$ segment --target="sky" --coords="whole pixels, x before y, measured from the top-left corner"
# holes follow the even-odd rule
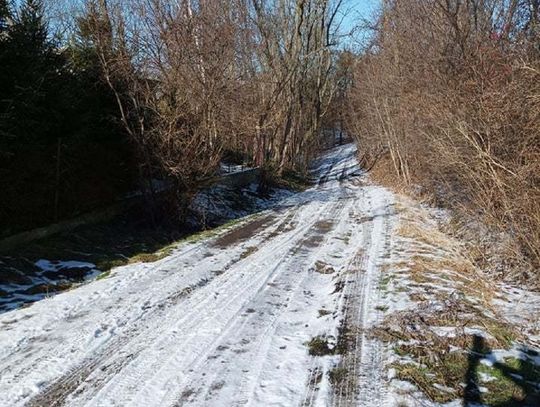
[[[350,33],[357,26],[359,22],[365,19],[370,20],[377,11],[381,4],[381,0],[344,0],[341,15],[341,31],[343,34]],[[43,0],[44,4],[48,8],[49,14],[57,17],[61,14],[65,14],[69,15],[73,14],[73,10],[85,0]],[[343,43],[345,47],[349,48],[362,47],[371,34],[365,31],[357,30],[352,37],[343,38]],[[21,0],[12,0],[15,5],[20,4]]]
[[[356,14],[357,16],[368,17],[377,10],[380,5],[380,0],[347,0],[345,3],[346,7],[350,8],[354,12],[351,14]]]
[[[345,0],[343,11],[344,13],[341,30],[344,33],[348,33],[363,20],[370,20],[373,18],[380,6],[382,0]],[[361,30],[359,31],[354,31],[354,35],[350,38],[345,40],[344,43],[346,47],[353,47],[362,46],[362,45],[370,35],[370,33]]]

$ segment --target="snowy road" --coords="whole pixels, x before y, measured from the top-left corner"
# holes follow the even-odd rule
[[[130,265],[118,269],[109,277],[0,316],[0,406],[61,406],[236,406],[385,405],[385,398],[380,349],[364,333],[379,317],[374,305],[378,296],[379,266],[384,258],[394,221],[393,196],[385,189],[367,184],[357,169],[354,147],[345,146],[336,149],[320,160],[316,173],[319,180],[316,186],[283,202],[278,206],[202,242],[181,244],[169,257],[155,263]],[[323,356],[310,356],[307,343],[314,337],[322,337],[341,351]],[[332,380],[331,371],[337,367],[347,372],[347,380]]]

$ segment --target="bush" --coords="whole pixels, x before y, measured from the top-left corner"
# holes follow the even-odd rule
[[[388,151],[380,163],[386,172],[392,172],[405,184],[420,184],[443,204],[481,217],[488,224],[512,237],[515,257],[526,260],[532,270],[540,266],[540,96],[540,32],[533,30],[540,22],[539,10],[527,7],[524,1],[509,9],[502,0],[478,3],[407,0],[385,2],[379,19],[372,50],[356,60],[353,85],[349,90],[348,130],[357,137],[361,150]]]

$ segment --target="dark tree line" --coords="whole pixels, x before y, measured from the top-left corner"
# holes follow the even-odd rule
[[[23,229],[53,222],[109,203],[133,187],[133,158],[132,148],[117,122],[113,95],[100,79],[101,75],[95,52],[84,39],[85,33],[81,32],[61,44],[52,34],[44,15],[42,2],[38,0],[26,0],[17,7],[7,0],[0,1],[0,236]]]

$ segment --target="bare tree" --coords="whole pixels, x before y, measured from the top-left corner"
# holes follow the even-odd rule
[[[540,16],[538,1],[461,0],[389,0],[384,2],[374,39],[374,47],[355,61],[353,85],[349,88],[347,125],[356,131],[363,147],[378,149],[381,144],[388,153],[382,163],[403,182],[422,184],[451,205],[467,209],[498,229],[505,231],[514,238],[516,257],[525,257],[532,267],[537,267],[540,260],[540,198],[539,173],[539,111],[540,56],[538,23]]]
[[[328,110],[335,88],[333,78],[336,23],[335,18],[342,0],[232,0],[180,0],[173,2],[162,0],[88,0],[86,4],[86,21],[99,57],[104,79],[115,94],[123,126],[140,149],[147,179],[157,170],[173,179],[182,202],[187,202],[205,178],[212,174],[218,165],[224,149],[240,149],[251,154],[255,165],[275,168],[278,175],[288,169],[305,169],[317,146],[322,120]]]

